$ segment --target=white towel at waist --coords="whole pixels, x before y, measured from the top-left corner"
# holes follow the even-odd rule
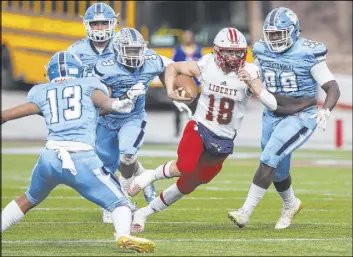
[[[73,161],[72,160],[69,152],[75,152],[82,151],[93,150],[93,147],[87,144],[81,142],[65,141],[60,141],[48,140],[46,144],[46,148],[58,151],[58,158],[63,161],[62,162],[62,167],[65,169],[69,169],[72,174],[75,175],[77,174],[77,171]]]

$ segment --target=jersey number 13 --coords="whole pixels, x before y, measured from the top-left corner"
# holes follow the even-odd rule
[[[67,99],[67,104],[68,108],[63,110],[63,117],[66,121],[71,120],[79,119],[82,114],[82,106],[81,102],[82,98],[82,90],[81,86],[77,85],[78,86],[69,86],[64,88],[62,92],[62,99]],[[59,121],[59,115],[58,98],[57,89],[52,89],[47,91],[47,98],[49,101],[50,109],[52,117],[51,118],[51,124],[58,123]]]

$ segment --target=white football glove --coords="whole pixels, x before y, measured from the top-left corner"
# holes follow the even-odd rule
[[[122,113],[129,113],[134,109],[135,105],[134,101],[130,99],[124,99],[122,100],[117,100],[112,103],[112,109],[117,112]]]
[[[189,120],[193,120],[192,112],[188,106],[184,103],[176,102],[178,101],[173,100],[173,104],[177,107],[180,112],[187,111]]]
[[[326,125],[328,118],[329,120],[330,113],[329,109],[320,109],[318,112],[311,116],[309,117],[312,118],[316,118],[316,122],[319,128],[321,128],[324,132],[325,130]]]
[[[145,95],[146,91],[145,90],[145,86],[140,82],[130,88],[126,93],[127,97],[132,100],[133,100],[142,95]]]

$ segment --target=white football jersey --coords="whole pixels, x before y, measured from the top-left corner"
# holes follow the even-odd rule
[[[251,95],[246,84],[238,79],[237,74],[233,72],[226,74],[215,63],[213,54],[207,54],[200,59],[197,64],[198,64],[201,74],[199,78],[202,90],[200,96],[194,116],[196,121],[201,123],[218,136],[230,138],[234,138],[236,132],[240,127],[247,108],[248,99]],[[256,65],[246,62],[245,67],[252,77],[256,78],[259,73],[258,67]]]

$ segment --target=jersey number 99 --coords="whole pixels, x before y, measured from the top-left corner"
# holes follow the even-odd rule
[[[273,93],[286,92],[293,92],[298,91],[298,85],[296,75],[293,71],[282,71],[278,74],[275,70],[269,69],[264,69],[264,78],[267,90]]]
[[[82,98],[82,90],[81,86],[77,85],[78,86],[69,86],[64,88],[62,92],[62,99],[67,99],[68,108],[63,110],[63,117],[66,121],[79,119],[82,114],[82,106],[81,102]],[[47,91],[47,98],[49,101],[50,109],[52,117],[51,118],[51,124],[59,123],[59,119],[58,100],[57,89],[52,89]]]

